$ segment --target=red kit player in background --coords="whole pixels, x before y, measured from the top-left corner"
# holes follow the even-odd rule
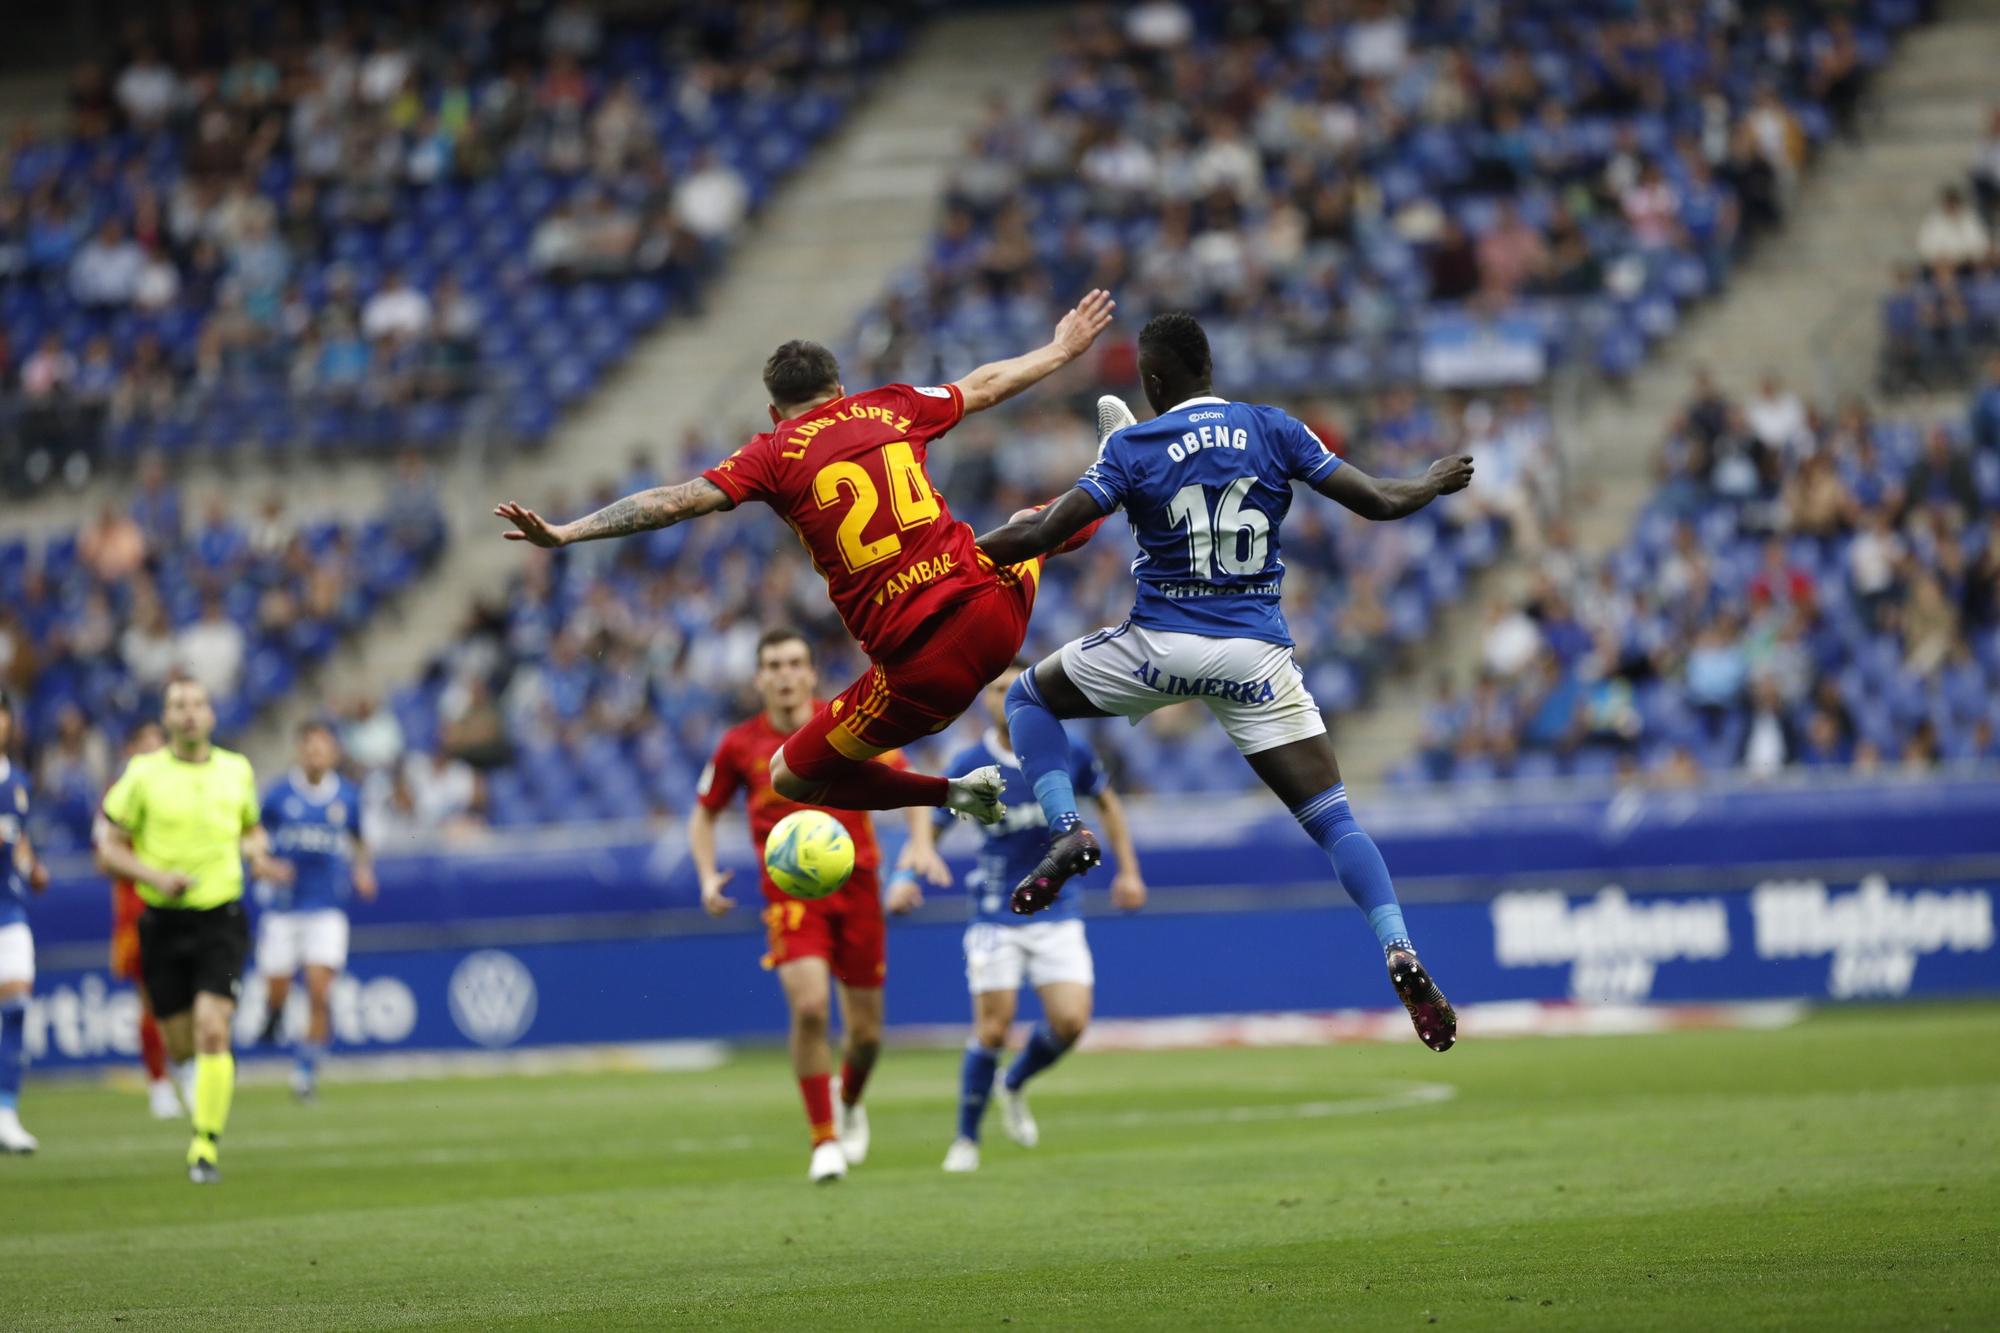
[[[145,906],[131,880],[117,879],[112,882],[112,929],[109,958],[111,977],[131,982],[139,1000],[139,1046],[149,1082],[149,1106],[156,1119],[180,1119],[184,1114],[181,1093],[186,1087],[184,1078],[179,1088],[168,1076],[166,1049],[145,989],[137,924]],[[149,720],[135,728],[125,742],[123,760],[159,749],[166,741],[159,722]]]
[[[855,845],[855,868],[846,886],[823,900],[802,901],[778,890],[761,865],[766,840],[779,819],[803,807],[772,789],[770,758],[822,705],[815,695],[817,677],[808,643],[794,630],[772,629],[759,640],[755,681],[763,711],[725,733],[701,779],[688,830],[691,857],[699,875],[703,907],[720,917],[734,906],[723,891],[731,874],[717,869],[715,823],[740,789],[746,793],[751,838],[758,853],[768,939],[764,965],[776,971],[790,1010],[790,1052],[813,1136],[809,1180],[836,1181],[866,1157],[869,1132],[861,1094],[879,1051],[886,958],[878,844],[866,812],[830,810],[850,832]],[[845,1038],[838,1113],[832,1096],[829,1034],[833,986],[838,981]],[[949,878],[926,838],[923,851],[905,851],[904,866],[942,884]],[[912,827],[931,818],[927,809],[911,808]]]
[[[805,722],[773,755],[771,774],[775,792],[792,800],[854,810],[942,805],[991,824],[1001,817],[999,770],[990,766],[956,779],[917,774],[877,761],[879,756],[942,730],[966,710],[1021,649],[1040,573],[1040,561],[998,569],[977,550],[970,527],[954,518],[924,468],[928,447],[963,418],[1021,392],[1083,355],[1111,320],[1113,301],[1095,289],[1059,322],[1048,345],[1022,356],[982,366],[954,384],[926,388],[892,385],[848,395],[832,352],[814,342],[790,341],[774,351],[763,369],[773,427],[695,480],[636,493],[572,523],[552,524],[512,501],[494,512],[516,526],[504,536],[548,547],[663,528],[751,500],[765,501],[789,522],[822,573],[843,623],[871,659],[870,671]],[[1088,539],[1088,527],[1062,549]]]

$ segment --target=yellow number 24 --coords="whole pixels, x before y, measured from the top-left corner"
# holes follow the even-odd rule
[[[881,504],[874,478],[858,463],[843,460],[827,464],[814,475],[813,495],[822,510],[840,502],[845,491],[849,509],[838,526],[837,539],[843,560],[851,573],[896,557],[903,547],[895,531],[867,541],[863,535]],[[902,531],[937,520],[942,508],[907,440],[884,445],[881,453],[892,509]]]

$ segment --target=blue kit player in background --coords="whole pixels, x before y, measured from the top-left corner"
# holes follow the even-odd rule
[[[1365,914],[1384,951],[1392,982],[1425,1045],[1442,1052],[1456,1041],[1456,1014],[1418,959],[1385,864],[1375,844],[1355,822],[1323,718],[1305,686],[1282,609],[1280,529],[1299,482],[1370,521],[1400,519],[1471,483],[1471,457],[1447,456],[1415,480],[1378,480],[1341,461],[1306,426],[1278,409],[1226,401],[1211,390],[1212,361],[1206,334],[1194,317],[1178,311],[1153,317],[1139,335],[1139,370],[1155,419],[1141,425],[1115,396],[1099,399],[1099,459],[1063,498],[977,539],[982,551],[999,565],[1034,559],[1117,508],[1125,508],[1138,545],[1136,602],[1127,622],[1071,642],[1016,680],[1006,710],[1024,770],[1052,831],[1046,855],[1015,887],[1011,908],[1024,915],[1048,910],[1069,878],[1099,864],[1098,845],[1076,811],[1063,718],[1114,716],[1136,719],[1164,706],[1198,698],[1222,724],[1252,768],[1327,853],[1343,887]]]
[[[964,943],[975,1030],[964,1054],[957,1132],[943,1163],[947,1172],[977,1171],[981,1123],[990,1098],[998,1093],[1007,1136],[1023,1147],[1035,1147],[1040,1134],[1025,1097],[1025,1083],[1061,1058],[1080,1038],[1092,1014],[1094,971],[1077,893],[1068,895],[1030,922],[1009,909],[1011,887],[1040,862],[1047,844],[1046,817],[1035,801],[1015,801],[1000,823],[980,828],[984,838],[977,869],[966,885],[973,915]],[[1145,905],[1146,890],[1121,803],[1106,783],[1096,757],[1081,743],[1071,742],[1067,768],[1075,796],[1095,799],[1117,866],[1110,892],[1113,906],[1130,912]],[[987,687],[982,697],[993,724],[980,741],[957,756],[977,767],[997,765],[1009,791],[1026,792],[1028,784],[1013,749],[1005,708],[1008,689],[1027,665],[1017,661]],[[1024,982],[1035,989],[1045,1015],[996,1089],[995,1078],[1016,1013],[1019,989]],[[889,891],[890,911],[904,913],[922,902],[915,876],[899,876]],[[914,848],[919,865],[935,858],[931,847]],[[948,828],[953,816],[940,811],[938,827]]]
[[[288,862],[295,872],[289,887],[260,882],[256,891],[264,905],[257,945],[258,969],[265,981],[267,1014],[264,1038],[275,1042],[281,1031],[293,976],[304,970],[309,1015],[304,1037],[294,1043],[295,1066],[290,1081],[293,1094],[304,1102],[316,1095],[319,1064],[331,1041],[330,992],[347,961],[349,928],[345,907],[351,893],[365,902],[375,899],[377,886],[370,852],[362,838],[359,791],[338,773],[339,748],[331,729],[322,722],[308,722],[299,729],[297,767],[267,793],[261,812],[275,858]]]
[[[13,736],[14,712],[10,698],[0,690],[0,1151],[15,1154],[33,1153],[39,1142],[23,1128],[18,1115],[18,1099],[26,1064],[26,1016],[35,976],[34,947],[26,915],[29,892],[41,893],[49,883],[48,871],[32,848],[25,828],[29,807],[27,775],[14,767],[9,756]]]

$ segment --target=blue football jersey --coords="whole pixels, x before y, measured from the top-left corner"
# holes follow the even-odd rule
[[[270,838],[273,855],[291,863],[296,874],[292,885],[260,884],[260,897],[275,910],[310,911],[341,907],[351,891],[351,860],[353,845],[361,836],[359,795],[351,783],[331,772],[314,785],[296,770],[271,789],[262,806],[262,822]]]
[[[1080,916],[1080,885],[1074,883],[1046,910],[1030,918],[1013,914],[1008,904],[1012,890],[1038,863],[1048,847],[1046,818],[1014,754],[1002,748],[997,733],[989,729],[982,741],[959,753],[945,771],[966,772],[988,765],[998,765],[1005,785],[1008,809],[1000,823],[977,827],[984,839],[977,866],[966,885],[974,922],[1014,927],[1030,922],[1066,920]],[[1070,744],[1070,768],[1074,792],[1079,797],[1095,796],[1103,787],[1102,767],[1088,746],[1072,738]],[[940,809],[939,822],[947,828],[956,817]]]
[[[1147,628],[1221,638],[1250,638],[1289,646],[1293,642],[1281,610],[1283,564],[1280,555],[1280,528],[1292,500],[1292,482],[1318,483],[1342,462],[1302,423],[1277,408],[1199,396],[1155,418],[1112,433],[1079,484],[1106,513],[1124,507],[1141,553],[1133,565],[1137,594],[1130,620]]]
[[[23,923],[27,920],[28,886],[26,878],[17,867],[18,847],[24,836],[29,809],[29,795],[26,775],[17,770],[6,757],[0,757],[0,926]]]

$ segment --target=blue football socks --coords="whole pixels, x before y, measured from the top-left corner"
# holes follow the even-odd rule
[[[1001,1048],[986,1048],[975,1041],[968,1043],[964,1055],[961,1073],[961,1097],[959,1106],[958,1137],[975,1142],[979,1140],[981,1123],[990,1098],[1001,1052]]]
[[[1010,1091],[1018,1091],[1027,1081],[1053,1064],[1069,1049],[1069,1044],[1062,1042],[1045,1021],[1036,1025],[1028,1042],[1005,1075],[1005,1086]]]
[[[0,1109],[14,1109],[17,1105],[27,1058],[25,1042],[26,997],[18,997],[0,1004]]]
[[[1052,835],[1061,835],[1080,822],[1069,766],[1070,745],[1062,724],[1041,698],[1032,671],[1025,671],[1010,685],[1005,702],[1009,731],[1023,771],[1043,809]]]
[[[1395,949],[1414,949],[1385,862],[1371,838],[1353,819],[1343,782],[1325,790],[1291,811],[1330,859],[1344,889],[1362,910],[1386,953]]]

